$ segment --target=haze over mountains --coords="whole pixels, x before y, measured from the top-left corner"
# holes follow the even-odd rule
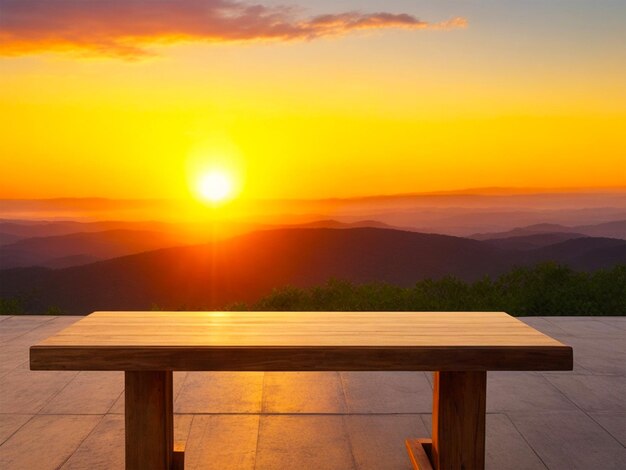
[[[573,237],[580,236],[617,238],[626,239],[626,220],[618,220],[594,225],[565,226],[557,224],[550,224],[546,223],[533,225],[525,227],[518,227],[505,232],[476,234],[470,236],[471,239],[482,240],[528,236],[543,234],[567,234]]]
[[[30,311],[41,313],[54,306],[67,313],[84,314],[97,309],[147,309],[154,305],[164,308],[217,308],[236,301],[253,301],[279,287],[290,285],[305,287],[320,284],[333,277],[360,283],[381,281],[406,286],[425,278],[440,278],[449,274],[468,281],[500,274],[518,266],[553,260],[584,272],[626,263],[626,192],[534,194],[522,191],[486,190],[479,194],[449,193],[358,198],[344,200],[261,202],[254,208],[256,216],[243,216],[237,207],[229,209],[230,218],[207,218],[208,223],[195,220],[85,220],[45,220],[12,218],[0,220],[0,298],[18,298],[28,303]],[[148,208],[174,211],[174,207],[152,201],[68,200],[2,202],[0,215],[19,215],[26,210],[58,216],[79,213],[86,217]]]
[[[321,220],[316,222],[280,226],[232,224],[221,227],[220,231],[206,226],[204,230],[194,226],[152,222],[107,222],[85,223],[62,221],[52,222],[26,223],[19,221],[0,221],[0,231],[5,241],[0,247],[0,269],[36,266],[55,268],[69,267],[162,248],[211,242],[254,231],[281,228],[323,228],[346,229],[366,227],[416,231],[411,229],[394,227],[377,221],[363,221],[346,223],[333,220]],[[484,241],[488,244],[502,249],[527,250],[547,246],[572,239],[592,236],[597,237],[626,239],[626,220],[601,224],[572,227],[550,224],[545,224],[513,229],[507,232],[499,233],[476,234],[469,238]]]
[[[33,311],[43,311],[53,305],[68,313],[83,314],[99,309],[147,309],[154,305],[169,309],[188,308],[217,308],[236,301],[253,301],[277,287],[288,285],[303,287],[320,284],[333,277],[359,283],[380,281],[407,286],[421,279],[453,275],[465,280],[475,280],[487,275],[496,276],[516,266],[552,260],[583,270],[593,270],[626,262],[626,240],[589,237],[569,240],[530,250],[516,250],[499,248],[491,243],[456,237],[386,229],[369,228],[315,229],[283,229],[259,231],[207,244],[162,249],[64,269],[28,268],[0,270],[0,298],[20,297],[28,300]]]
[[[176,246],[181,244],[181,240],[170,234],[156,231],[140,230],[126,230],[118,229],[99,232],[82,232],[53,236],[25,238],[3,246],[0,250],[0,264],[3,268],[33,266],[41,266],[55,268],[67,267],[152,250],[169,246]]]
[[[460,191],[399,195],[310,200],[254,200],[238,199],[230,203],[223,213],[213,211],[200,203],[187,200],[121,200],[90,198],[75,198],[39,200],[0,200],[0,218],[8,219],[69,220],[99,221],[108,220],[135,222],[135,227],[110,226],[106,229],[128,228],[146,230],[154,230],[136,222],[151,220],[171,223],[197,225],[198,220],[213,220],[217,217],[228,224],[243,225],[281,226],[329,220],[347,223],[368,220],[422,232],[469,236],[476,233],[503,232],[519,227],[545,223],[558,224],[569,226],[592,225],[619,220],[626,220],[626,188],[567,191],[528,190],[488,188]],[[85,230],[71,230],[66,233]]]

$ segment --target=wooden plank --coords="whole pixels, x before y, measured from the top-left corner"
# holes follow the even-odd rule
[[[413,468],[416,470],[433,470],[433,468],[430,459],[429,453],[432,447],[432,439],[407,439],[405,442]]]
[[[125,376],[125,443],[126,470],[152,469],[157,470],[170,470],[173,462],[174,441],[173,434],[173,408],[172,371],[126,371]]]
[[[404,348],[365,347],[253,348],[154,347],[123,348],[119,347],[94,348],[88,347],[31,347],[30,364],[31,370],[151,370],[160,369],[194,371],[366,371],[386,370],[407,371],[502,370],[572,370],[572,352],[570,347],[552,348],[452,348],[438,347]]]
[[[170,312],[169,313],[121,312],[117,313],[94,313],[41,343],[43,345],[70,346],[82,345],[101,346],[117,345],[122,346],[180,345],[213,346],[378,346],[487,346],[558,346],[562,344],[503,313],[441,312],[437,313],[419,312],[208,312],[193,314]]]
[[[502,312],[125,312],[97,312],[31,348],[31,369],[101,370],[273,370],[277,371],[300,370],[567,370],[572,369],[572,349]]]
[[[485,461],[485,423],[486,401],[486,372],[437,372],[434,377],[432,431],[432,462],[434,470],[462,470],[466,469],[479,470],[484,469]]]

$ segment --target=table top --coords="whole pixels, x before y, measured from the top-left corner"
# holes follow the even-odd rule
[[[95,312],[53,336],[31,347],[31,369],[70,370],[266,370],[270,371],[313,370],[572,370],[572,349],[503,312]]]

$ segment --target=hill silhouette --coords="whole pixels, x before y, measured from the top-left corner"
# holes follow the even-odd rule
[[[554,233],[539,233],[530,235],[488,239],[483,242],[499,248],[515,250],[530,250],[545,247],[566,241],[571,239],[580,238],[585,238],[588,236],[577,233],[563,233],[558,232]]]
[[[480,240],[501,239],[513,237],[519,237],[542,234],[563,234],[568,233],[578,235],[583,235],[589,237],[601,237],[626,239],[626,220],[618,220],[597,224],[572,226],[544,223],[515,228],[506,232],[478,233],[471,235],[469,238]]]
[[[177,246],[181,244],[179,238],[171,234],[155,231],[118,229],[95,232],[82,232],[52,236],[27,238],[2,246],[0,250],[0,266],[4,269],[16,267],[40,266],[56,268],[85,264],[101,260],[167,247]]]
[[[588,238],[572,240],[536,250],[525,251],[505,250],[483,242],[450,236],[371,228],[351,229],[285,229],[260,231],[213,243],[162,249],[65,269],[19,268],[0,271],[0,298],[25,298],[31,311],[42,312],[52,305],[68,313],[81,314],[100,309],[146,309],[155,304],[165,308],[217,308],[234,301],[253,301],[279,287],[286,285],[305,287],[321,284],[331,277],[359,283],[380,281],[406,287],[423,278],[439,278],[450,275],[469,281],[500,274],[514,266],[549,260],[570,263],[578,269],[589,270],[626,262],[626,241]]]
[[[48,221],[39,222],[19,221],[0,221],[0,226],[20,234],[0,233],[0,269],[37,266],[56,268],[70,267],[161,248],[205,243],[259,230],[286,228],[357,228],[361,227],[396,228],[376,221],[368,220],[347,223],[329,219],[299,224],[271,225],[234,223],[220,224],[216,227],[204,224],[175,224],[155,222],[130,222],[118,221],[100,222]],[[76,232],[66,233],[68,229]],[[45,234],[38,237],[34,234]]]
[[[626,241],[621,239],[601,238],[594,238],[588,237],[568,240],[560,243],[541,248],[530,253],[529,261],[539,262],[547,260],[554,261],[578,270],[589,271],[610,267],[616,264],[626,264]]]

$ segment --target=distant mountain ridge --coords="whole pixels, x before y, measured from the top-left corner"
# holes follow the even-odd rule
[[[479,188],[467,190],[309,199],[262,199],[233,201],[228,211],[230,221],[238,220],[252,226],[298,224],[331,218],[345,223],[370,219],[396,227],[408,227],[412,230],[433,233],[443,233],[466,237],[472,234],[492,232],[503,232],[519,227],[548,222],[569,226],[600,223],[626,219],[626,188],[567,189],[553,190],[537,188]],[[196,210],[189,211],[195,202],[187,200],[122,200],[98,198],[64,198],[41,200],[0,200],[0,217],[7,219],[70,219],[78,217],[94,220],[153,220],[185,224],[199,221],[198,215],[204,212],[199,202]],[[150,227],[110,226],[99,230],[120,228],[154,230]],[[615,236],[608,234],[588,234],[595,236]],[[64,233],[84,230],[74,228]],[[4,231],[0,220],[0,233]]]
[[[55,268],[89,263],[104,259],[108,259],[170,246],[177,246],[182,243],[175,237],[166,233],[143,230],[124,230],[119,229],[96,232],[82,232],[52,236],[26,238],[0,247],[0,267],[3,269],[15,267],[41,266]]]
[[[558,224],[551,224],[545,223],[515,228],[506,232],[480,233],[472,234],[469,238],[480,240],[500,239],[514,237],[518,237],[541,234],[556,233],[569,233],[591,237],[598,237],[626,239],[626,220],[618,220],[604,223],[574,226],[566,226]]]
[[[495,238],[483,240],[486,243],[499,248],[514,250],[530,250],[544,247],[552,245],[576,238],[585,238],[588,236],[586,235],[575,233],[548,232],[550,233],[538,233],[530,235],[520,236],[516,236],[501,238]]]
[[[547,246],[530,252],[529,260],[537,262],[548,260],[552,260],[569,266],[577,270],[588,271],[610,267],[616,264],[626,264],[626,240],[607,238],[598,238],[586,237],[572,239],[556,244]]]
[[[358,228],[340,229],[313,228],[264,230],[209,244],[162,249],[65,269],[21,268],[0,271],[0,297],[29,296],[35,311],[45,311],[46,307],[55,306],[69,313],[81,314],[100,309],[148,309],[155,304],[165,308],[216,308],[235,301],[254,301],[274,288],[289,285],[305,287],[321,284],[330,278],[344,279],[358,283],[383,282],[406,286],[425,278],[436,278],[453,275],[465,280],[475,280],[487,275],[496,276],[515,266],[550,260],[571,265],[584,271],[626,263],[626,240],[585,238],[568,240],[546,247],[524,251],[503,249],[488,243],[459,237],[374,228]]]
[[[374,220],[363,220],[352,222],[343,222],[331,219],[325,219],[305,223],[281,225],[280,228],[334,228],[338,229],[361,228],[379,228],[412,231],[410,228],[398,227]]]
[[[68,221],[27,223],[0,221],[0,227],[22,235],[0,233],[4,242],[0,247],[0,269],[36,266],[55,268],[69,267],[162,248],[210,242],[215,235],[209,227],[170,224],[155,222],[95,222],[85,223]],[[228,238],[228,234],[236,235],[262,229],[269,230],[280,228],[348,228],[371,227],[395,229],[398,228],[380,222],[369,220],[346,223],[334,220],[321,220],[302,224],[270,226],[257,225],[253,226],[242,225],[227,228],[227,232],[215,238]],[[66,233],[68,229],[75,232]]]

